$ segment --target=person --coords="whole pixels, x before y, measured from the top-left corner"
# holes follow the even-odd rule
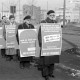
[[[3,16],[2,17],[2,24],[6,24],[8,20],[7,19],[5,15]]]
[[[30,15],[26,15],[28,16],[24,17],[24,22],[18,26],[18,29],[34,29],[34,27],[31,23],[31,16]],[[20,68],[23,69],[26,67],[29,68],[30,67],[30,63],[33,59],[33,57],[20,57],[20,54],[19,56],[20,64]],[[19,45],[19,40],[18,33],[17,31],[17,37],[18,43]]]
[[[7,20],[5,15],[1,17],[3,18],[2,19],[0,24],[3,28],[3,36],[4,34],[4,27],[6,23],[7,25],[8,21],[9,20]],[[2,51],[1,52],[2,58],[6,58],[6,53],[5,55],[6,49],[4,48],[0,50]]]
[[[1,48],[0,51],[1,49],[1,54],[2,58],[5,58],[6,54],[5,56],[5,48]],[[2,27],[3,29],[2,20],[0,20],[0,21],[0,27]]]
[[[49,78],[54,78],[53,72],[54,68],[54,64],[57,63],[59,63],[59,56],[57,55],[53,56],[40,56],[40,58],[38,62],[38,69],[41,70],[42,76],[43,78],[44,76],[45,80],[49,80]],[[47,12],[47,18],[44,20],[40,22],[42,23],[57,23],[57,21],[55,19],[55,11],[51,10]],[[42,39],[41,35],[42,37],[41,32],[41,25],[38,32],[38,38],[40,49],[40,53],[41,55],[42,43]]]
[[[15,46],[17,44],[18,44],[16,39],[16,35],[18,27],[18,23],[16,22],[15,21],[15,16],[14,15],[10,15],[9,17],[9,21],[8,22],[5,26],[5,40],[7,40],[6,37],[7,37],[6,34],[6,26],[13,27],[11,26],[15,26],[15,36],[14,34],[15,38]],[[13,58],[14,61],[17,60],[17,55],[16,48],[14,47],[10,47],[12,48],[6,48],[6,59],[7,61],[11,61]],[[17,45],[17,46],[18,46],[19,45]]]

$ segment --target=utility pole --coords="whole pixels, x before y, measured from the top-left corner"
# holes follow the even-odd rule
[[[33,15],[33,4],[34,0],[32,0],[32,17]]]
[[[2,3],[2,17],[3,15],[3,1]]]
[[[63,27],[65,27],[65,17],[66,5],[66,0],[64,0],[63,9]]]
[[[80,5],[79,7],[79,24],[80,22]]]

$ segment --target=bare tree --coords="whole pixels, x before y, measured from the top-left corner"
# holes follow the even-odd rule
[[[36,5],[37,1],[35,0],[28,0],[28,4],[31,5]]]

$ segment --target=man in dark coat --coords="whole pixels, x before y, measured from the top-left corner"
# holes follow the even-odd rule
[[[18,29],[34,29],[34,26],[30,23],[31,21],[31,16],[27,15],[29,16],[26,16],[24,19],[24,23],[19,25]],[[22,69],[26,67],[30,67],[30,63],[33,59],[33,57],[19,57],[20,63],[20,68]],[[18,34],[17,32],[17,37],[18,43],[19,45],[19,41]]]
[[[40,56],[40,58],[38,64],[39,64],[38,67],[39,65],[38,69],[39,67],[42,72],[42,76],[46,79],[44,80],[49,80],[50,77],[54,78],[53,72],[54,68],[54,63],[59,63],[59,56],[57,55],[53,56]],[[40,23],[57,23],[57,21],[55,19],[55,12],[53,10],[49,10],[51,11],[48,11],[46,20],[44,20]],[[40,53],[41,53],[42,43],[42,39],[41,30],[41,26],[39,29],[38,37],[40,49]]]

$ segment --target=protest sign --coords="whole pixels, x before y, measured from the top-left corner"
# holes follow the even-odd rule
[[[18,30],[19,40],[19,45],[20,53],[20,57],[26,57],[31,56],[35,56],[36,48],[36,32],[37,34],[36,29],[23,29],[21,30],[22,29]]]
[[[6,48],[5,47],[6,45],[5,40],[3,34],[3,29],[4,28],[0,27],[0,49]]]
[[[17,49],[18,48],[18,44],[16,38],[16,25],[7,25],[5,26],[6,32],[6,48],[13,48]]]
[[[42,23],[41,26],[42,40],[42,49],[41,56],[46,56],[59,55],[61,54],[62,40],[62,34],[61,25],[56,23],[55,24],[53,23]]]

